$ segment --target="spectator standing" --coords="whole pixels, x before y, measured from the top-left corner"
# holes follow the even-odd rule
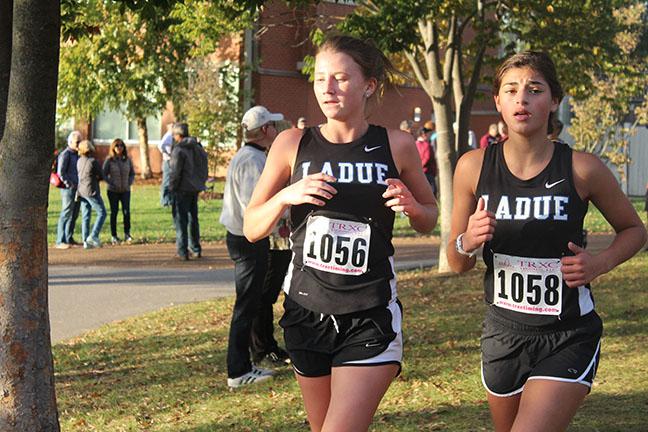
[[[435,130],[435,125],[433,121],[429,120],[425,122],[423,127],[431,131],[429,135],[429,140],[432,151],[435,156],[436,154],[436,142],[437,134]]]
[[[78,131],[73,131],[68,135],[67,142],[67,147],[58,155],[57,170],[58,177],[64,182],[65,187],[61,189],[61,196],[62,206],[57,228],[56,248],[61,249],[67,249],[73,245],[77,244],[73,238],[74,227],[79,213],[79,202],[75,199],[77,191],[78,183],[77,160],[78,162],[78,145],[81,140],[81,133]]]
[[[205,189],[205,184],[208,174],[207,154],[195,137],[190,137],[187,123],[175,123],[172,128],[174,143],[171,153],[169,176],[169,187],[172,197],[172,212],[176,233],[176,239],[177,257],[182,260],[189,260],[189,251],[194,258],[201,258],[201,253],[198,208],[198,194]]]
[[[124,240],[130,243],[132,239],[130,232],[131,227],[130,222],[130,206],[131,186],[134,180],[135,174],[132,162],[128,156],[124,141],[120,139],[115,139],[111,144],[109,151],[109,156],[105,161],[103,167],[104,178],[107,183],[107,191],[110,207],[110,216],[111,244],[119,244],[121,241],[117,235],[117,217],[119,210],[120,202],[122,211],[124,232]]]
[[[508,136],[508,127],[506,123],[501,120],[497,122],[498,133],[500,137],[500,142],[507,140]]]
[[[160,204],[164,207],[171,206],[172,204],[171,195],[169,189],[169,177],[170,165],[171,151],[173,143],[173,136],[172,131],[173,123],[168,123],[166,132],[158,145],[159,150],[162,155],[162,181],[160,193]]]
[[[489,145],[494,144],[500,141],[500,137],[498,133],[498,125],[494,123],[489,125],[488,132],[480,138],[479,147],[481,149],[486,149]]]
[[[430,144],[430,136],[433,131],[424,126],[420,130],[416,141],[416,145],[421,161],[423,171],[434,192],[435,196],[437,195],[436,179],[437,167],[433,150]]]
[[[236,296],[230,328],[227,358],[228,386],[233,388],[266,380],[272,377],[272,371],[259,368],[252,363],[250,357],[250,344],[253,322],[262,307],[263,292],[268,263],[269,247],[269,239],[265,237],[255,242],[249,242],[243,235],[243,215],[266,162],[266,152],[278,134],[274,123],[283,119],[283,114],[269,112],[264,106],[255,106],[246,112],[242,120],[245,144],[241,147],[233,158],[228,168],[223,199],[223,208],[220,221],[227,229],[226,241],[229,255],[235,264],[235,278]]]
[[[280,348],[274,336],[274,323],[273,306],[276,302],[291,260],[291,254],[289,243],[288,211],[286,212],[279,221],[269,237],[269,251],[267,272],[263,284],[260,310],[252,324],[251,341],[252,362],[257,364],[264,360],[274,363],[290,363],[287,352]]]
[[[100,190],[99,181],[103,179],[102,171],[97,160],[94,158],[95,148],[94,144],[88,140],[84,140],[79,145],[79,158],[77,162],[77,168],[79,181],[77,194],[80,201],[82,214],[82,235],[84,240],[83,245],[85,249],[96,248],[101,247],[99,235],[106,218],[106,210],[101,195]],[[93,209],[96,213],[97,218],[90,232],[91,213]]]

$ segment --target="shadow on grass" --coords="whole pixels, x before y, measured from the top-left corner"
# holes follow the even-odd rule
[[[585,400],[583,405],[572,422],[568,432],[591,432],[595,431],[614,432],[633,432],[648,431],[648,420],[645,415],[648,411],[648,391],[632,392],[624,394],[610,394],[596,393],[596,388]]]
[[[395,412],[378,412],[374,418],[370,431],[409,431],[413,432],[424,431],[450,431],[473,432],[490,430],[490,419],[487,407],[483,404],[472,405],[451,406],[447,405],[435,406],[428,409],[410,410]],[[286,422],[279,420],[272,423],[264,422],[263,429],[258,429],[259,425],[250,424],[247,419],[242,418],[225,421],[215,421],[192,427],[178,430],[182,432],[246,431],[254,431],[261,430],[271,432],[310,431],[306,420],[297,420]],[[389,409],[388,404],[383,403],[385,409]]]
[[[233,392],[226,389],[225,354],[231,303],[229,299],[179,307],[113,325],[55,348],[56,381],[62,422],[68,431],[110,430],[182,431],[189,432],[228,431],[308,431],[298,387],[290,369],[284,368],[271,382]],[[376,417],[374,431],[476,431],[491,430],[489,415],[479,377],[479,336],[484,307],[481,298],[481,273],[476,271],[457,278],[436,277],[430,272],[402,274],[399,288],[404,306],[405,358],[403,375],[392,386]],[[648,393],[641,368],[645,363],[645,345],[636,335],[645,335],[647,314],[644,290],[645,258],[601,281],[601,298],[607,315],[608,329],[623,351],[615,355],[614,374],[623,377],[624,382],[597,386],[576,417],[569,431],[648,431],[643,413],[648,412]],[[638,355],[632,358],[643,363],[632,364],[623,353],[629,351]],[[618,285],[626,288],[620,293],[614,290]]]

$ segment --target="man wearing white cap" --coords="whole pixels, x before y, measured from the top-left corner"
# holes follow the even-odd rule
[[[283,120],[283,114],[272,113],[262,106],[255,106],[247,111],[243,117],[242,122],[245,143],[234,156],[228,168],[223,199],[223,206],[220,221],[227,229],[226,242],[229,254],[235,265],[235,276],[236,298],[230,328],[227,358],[228,378],[228,386],[234,388],[270,379],[274,372],[254,366],[250,358],[250,342],[253,322],[262,307],[263,287],[268,264],[269,244],[268,237],[255,243],[250,242],[243,236],[243,215],[266,162],[266,152],[278,134],[274,122]]]

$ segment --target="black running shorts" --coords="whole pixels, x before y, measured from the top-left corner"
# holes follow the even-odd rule
[[[591,387],[598,366],[602,325],[600,317],[593,311],[574,324],[550,329],[527,326],[509,321],[489,311],[484,322],[481,341],[482,361],[482,382],[489,393],[501,397],[511,396],[522,392],[526,381],[532,379],[542,379],[578,383]]]
[[[284,303],[285,312],[279,323],[284,330],[285,344],[295,371],[302,376],[315,377],[330,375],[332,367],[347,366],[374,366],[388,364],[400,365],[402,358],[402,307],[398,301],[385,306],[377,307],[364,311],[340,315],[327,315],[308,310],[286,296]]]

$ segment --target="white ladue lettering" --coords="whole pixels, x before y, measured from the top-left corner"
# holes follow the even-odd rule
[[[514,198],[504,195],[499,200],[495,212],[495,218],[498,220],[512,220],[521,221],[534,219],[537,220],[545,220],[549,219],[559,221],[566,221],[569,219],[567,211],[567,206],[570,197],[562,196],[517,197]],[[482,195],[485,201],[486,207],[488,209],[488,195]],[[515,212],[511,213],[512,209]]]
[[[341,183],[351,183],[353,180],[353,164],[346,162],[342,162],[338,164],[339,168],[339,175],[337,181]]]
[[[538,220],[544,220],[548,219],[550,212],[550,205],[552,196],[542,196],[533,198],[534,206],[534,218]],[[542,205],[539,203],[542,202]]]
[[[310,166],[311,163],[309,162],[303,162],[302,165],[302,178],[305,178],[308,174],[308,170]]]
[[[387,185],[386,180],[388,177],[389,167],[387,164],[374,162],[333,162],[327,161],[323,163],[321,169],[318,171],[317,166],[313,166],[310,161],[305,161],[301,163],[302,177],[318,172],[320,172],[330,175],[336,178],[338,183],[354,183]]]
[[[531,209],[531,199],[527,197],[516,197],[516,207],[514,219],[517,220],[524,220],[529,218]]]
[[[556,196],[554,199],[554,220],[568,220],[568,216],[565,212],[565,206],[569,201],[569,197],[560,196]]]
[[[510,220],[512,217],[510,211],[508,196],[502,196],[498,205],[495,215],[496,219],[503,220]]]
[[[368,184],[372,182],[372,169],[373,163],[355,163],[357,169],[358,181],[364,184]]]
[[[327,161],[323,164],[321,172],[328,175],[333,176],[334,176],[332,169],[331,163]]]
[[[388,171],[388,166],[385,164],[379,163],[375,163],[376,171],[376,183],[383,185],[387,185],[386,181],[386,175]]]

